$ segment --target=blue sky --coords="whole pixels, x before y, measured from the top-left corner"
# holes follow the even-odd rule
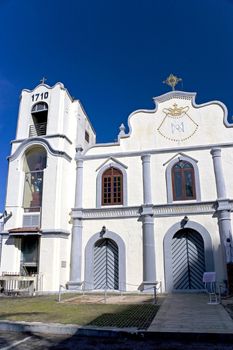
[[[123,121],[126,125],[128,115],[133,111],[140,108],[154,108],[152,98],[170,90],[162,82],[171,72],[183,78],[183,84],[178,87],[183,90],[197,93],[197,103],[218,99],[227,105],[229,113],[229,122],[233,119],[233,0],[75,0],[0,0],[0,41],[1,45],[0,66],[0,138],[1,142],[0,155],[0,211],[4,209],[7,172],[7,157],[10,153],[10,142],[15,136],[20,91],[24,88],[33,89],[45,75],[50,86],[61,80],[74,98],[80,99],[96,131],[98,142],[114,141],[118,133],[118,128]]]

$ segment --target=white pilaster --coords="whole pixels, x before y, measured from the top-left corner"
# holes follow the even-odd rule
[[[81,279],[82,257],[82,230],[83,228],[82,223],[82,219],[75,217],[73,220],[72,234],[71,253],[70,276],[70,280],[68,283],[68,289],[80,289],[81,285]],[[76,177],[75,200],[75,208],[82,208],[83,180],[83,161],[80,157],[82,149],[78,147],[77,152],[75,159],[76,159]]]
[[[150,154],[145,154],[141,156],[142,162],[143,181],[143,204],[146,205],[152,204],[151,178],[150,159]]]
[[[214,148],[211,150],[211,154],[212,156],[214,169],[216,186],[217,194],[217,198],[220,199],[225,199],[226,197],[226,189],[224,175],[222,166],[221,153],[221,149],[219,148]]]

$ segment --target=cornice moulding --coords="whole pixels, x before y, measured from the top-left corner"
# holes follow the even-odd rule
[[[186,204],[180,203],[161,205],[153,205],[151,206],[154,217],[166,217],[177,216],[190,215],[209,214],[213,215],[216,210],[216,201],[211,201],[209,202],[187,203]],[[84,220],[95,219],[105,219],[120,218],[118,219],[127,218],[138,218],[144,214],[142,210],[143,206],[128,206],[130,207],[112,208],[102,208],[82,209],[82,210],[74,208],[72,210],[72,219],[79,218]],[[233,201],[230,201],[231,205],[231,211],[233,211]]]
[[[132,157],[141,156],[144,154],[157,154],[172,153],[176,152],[178,153],[190,151],[205,150],[210,150],[215,147],[225,148],[229,148],[233,147],[233,142],[227,142],[229,143],[213,144],[201,145],[193,146],[189,146],[173,147],[161,149],[151,149],[139,151],[120,152],[112,153],[114,152],[102,154],[84,155],[82,155],[82,159],[84,160],[104,159],[112,157],[116,158],[127,157]]]

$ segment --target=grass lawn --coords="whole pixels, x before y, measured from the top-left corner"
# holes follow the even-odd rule
[[[18,297],[0,298],[0,320],[22,321],[35,322],[43,322],[48,323],[50,322],[68,324],[69,323],[81,325],[88,325],[116,327],[130,327],[147,328],[156,314],[158,306],[150,304],[143,305],[116,304],[82,304],[60,303],[57,302],[57,295],[51,296],[27,297]]]

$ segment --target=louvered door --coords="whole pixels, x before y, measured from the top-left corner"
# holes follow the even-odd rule
[[[115,242],[110,239],[102,239],[97,241],[94,247],[94,289],[106,289],[115,290],[119,288],[119,272],[118,264],[119,266],[118,259],[118,248]]]
[[[202,280],[205,269],[205,265],[204,244],[203,240],[200,234],[193,230],[185,229],[176,233],[172,241],[172,251],[173,273],[173,288],[176,289],[186,290],[187,289],[202,289],[204,288]]]

